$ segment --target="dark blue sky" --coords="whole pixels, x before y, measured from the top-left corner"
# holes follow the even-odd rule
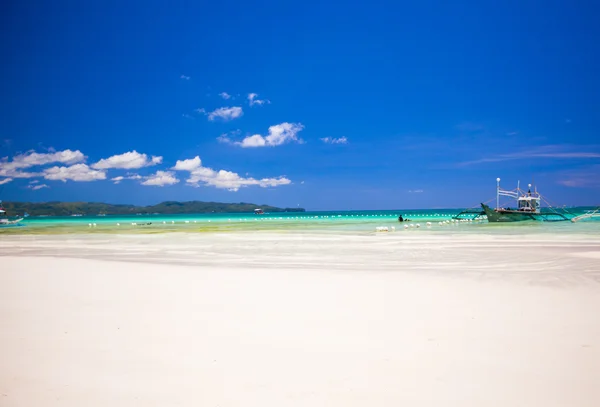
[[[167,200],[205,200],[264,203],[320,209],[370,209],[454,207],[471,206],[494,197],[496,176],[507,189],[534,180],[539,190],[557,204],[600,204],[600,27],[597,23],[600,7],[592,1],[552,1],[458,2],[300,2],[157,2],[121,2],[35,1],[6,3],[1,16],[0,145],[0,200],[77,200],[146,204]]]

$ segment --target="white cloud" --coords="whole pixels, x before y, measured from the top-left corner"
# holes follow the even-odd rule
[[[202,114],[206,114],[206,110],[203,108],[197,108],[199,109],[194,110],[198,113]]]
[[[202,167],[200,158],[197,155],[195,158],[186,160],[178,161],[173,169],[188,171],[190,175],[186,182],[193,186],[198,186],[201,184],[231,191],[237,191],[242,187],[250,186],[273,187],[290,184],[290,180],[282,176],[275,178],[270,178],[256,179],[249,177],[242,177],[238,174],[230,171],[222,170],[217,171],[207,167]]]
[[[145,154],[141,154],[134,150],[118,155],[112,156],[106,159],[102,159],[90,167],[96,169],[136,169],[144,167],[156,165],[162,163],[162,157],[158,156],[153,156],[150,158]]]
[[[190,80],[191,79],[190,76],[187,76],[182,74],[180,77],[180,79],[186,80]]]
[[[176,165],[172,168],[173,170],[182,171],[192,171],[197,168],[201,167],[201,160],[199,156],[197,156],[192,159],[180,160],[176,161]]]
[[[226,100],[230,99],[232,96],[225,92],[222,92],[218,95],[222,98]]]
[[[243,111],[241,107],[222,107],[217,109],[207,114],[208,120],[213,121],[217,119],[220,119],[224,121],[229,121],[240,117],[243,115]]]
[[[44,170],[43,173],[44,178],[50,180],[56,180],[65,182],[69,180],[80,182],[100,180],[106,179],[106,172],[92,169],[85,164],[77,164],[67,167],[61,167],[55,166]]]
[[[41,181],[37,180],[33,180],[29,182],[30,185],[39,183]]]
[[[0,163],[0,168],[11,169],[20,169],[43,165],[56,162],[66,164],[72,164],[83,161],[87,158],[78,150],[74,151],[66,149],[68,150],[48,153],[42,153],[30,152],[13,157],[12,161]]]
[[[159,186],[172,185],[177,183],[180,181],[174,176],[174,172],[170,171],[159,171],[154,174],[144,178],[146,179],[140,184],[150,186]]]
[[[249,93],[247,97],[249,105],[251,106],[255,106],[256,105],[261,106],[265,104],[270,104],[270,101],[265,99],[266,100],[263,100],[257,99],[258,95],[257,93]]]
[[[13,169],[3,169],[1,163],[0,164],[0,177],[19,178],[29,178],[38,177],[42,175],[40,173],[26,172],[21,171]]]
[[[267,145],[267,143],[266,138],[258,134],[254,134],[256,135],[249,136],[245,138],[240,142],[236,142],[235,144],[240,145],[240,146],[245,148],[258,147],[263,147]]]
[[[416,189],[418,190],[408,190],[408,193],[422,193],[425,191],[421,189]]]
[[[138,174],[128,174],[125,176],[118,176],[110,179],[115,183],[113,184],[119,184],[121,181],[126,180],[134,180],[143,179],[141,178],[143,177]]]
[[[50,153],[37,153],[33,151],[15,156],[9,162],[6,157],[0,161],[0,176],[14,178],[29,178],[41,176],[41,174],[37,173],[20,171],[23,169],[57,162],[67,164],[71,164],[84,161],[86,157],[78,150],[74,151],[70,150],[54,151]]]
[[[320,140],[328,144],[347,144],[348,142],[347,138],[344,136],[345,137],[335,138],[329,137],[321,138]]]
[[[299,132],[305,128],[301,123],[291,123],[285,122],[280,124],[271,126],[269,128],[268,136],[264,136],[257,134],[245,138],[240,142],[233,143],[245,148],[259,147],[274,146],[278,146],[290,142],[303,142],[298,137]]]
[[[11,178],[6,178],[1,180],[0,181],[0,185],[6,184],[14,180]]]
[[[35,185],[31,185],[27,186],[28,189],[35,190],[39,190],[45,188],[49,188],[49,186],[45,184],[39,184]]]

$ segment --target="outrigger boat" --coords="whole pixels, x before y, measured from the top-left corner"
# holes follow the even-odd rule
[[[15,226],[24,219],[22,218],[15,219],[10,221],[5,210],[2,206],[2,204],[0,200],[0,228],[7,227]]]
[[[541,205],[542,197],[535,188],[533,193],[531,190],[531,184],[528,185],[528,191],[524,192],[517,185],[517,189],[511,191],[500,188],[500,178],[497,178],[496,208],[494,210],[482,202],[481,206],[489,222],[515,222],[535,220],[536,221],[565,221],[570,220],[565,215],[554,211],[549,211],[542,212]],[[516,199],[517,207],[513,209],[509,207],[505,208],[500,207],[500,196],[507,196]]]
[[[258,208],[256,209],[254,209],[254,214],[257,215],[263,215],[264,213],[264,211],[262,209]]]

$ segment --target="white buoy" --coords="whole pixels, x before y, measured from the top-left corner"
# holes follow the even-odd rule
[[[410,227],[408,225],[404,225],[404,229],[408,229]]]
[[[90,227],[92,227],[92,224],[90,223],[87,225]]]
[[[115,224],[118,226],[120,226],[120,223]]]
[[[93,227],[96,227],[98,225],[95,223],[93,223]]]
[[[189,221],[186,220],[185,223],[188,224],[189,224]]]
[[[411,223],[410,228],[414,228],[414,224],[412,224]]]
[[[431,227],[432,223],[431,225],[431,222],[428,222],[426,223],[427,227]]]
[[[170,223],[174,224],[176,222],[173,221]]]
[[[419,228],[420,228],[420,224],[416,224],[416,227]]]

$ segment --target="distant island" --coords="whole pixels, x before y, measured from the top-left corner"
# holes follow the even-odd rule
[[[46,202],[40,203],[18,202],[8,202],[4,201],[3,205],[9,216],[23,215],[25,212],[31,216],[42,216],[105,215],[168,214],[218,213],[253,213],[255,209],[261,209],[265,212],[305,212],[305,208],[282,208],[266,205],[258,205],[250,203],[227,203],[192,201],[185,202],[169,201],[150,206],[125,205],[88,202]]]

